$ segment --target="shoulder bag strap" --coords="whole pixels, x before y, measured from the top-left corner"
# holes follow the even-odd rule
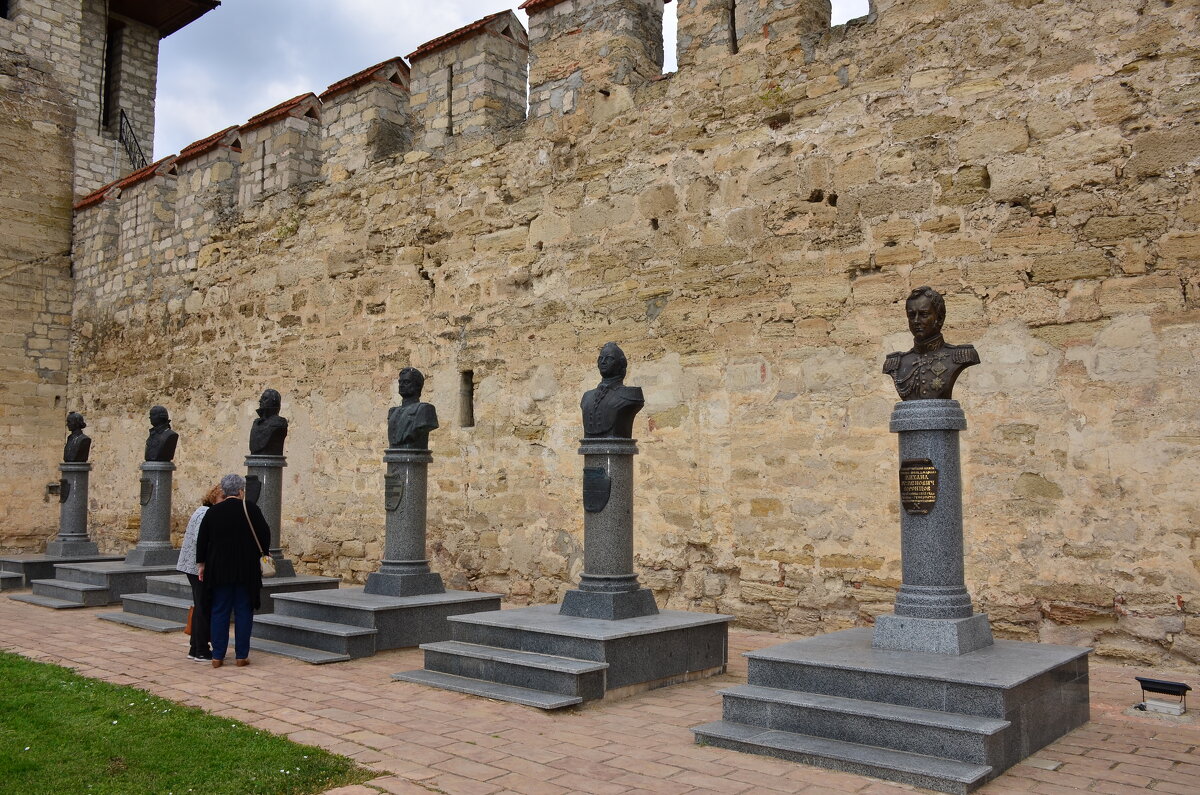
[[[242,503],[243,509],[248,525],[250,531],[260,554],[260,557],[264,556],[265,554],[259,541],[251,520],[248,513],[248,509],[246,504],[246,500],[242,499]]]

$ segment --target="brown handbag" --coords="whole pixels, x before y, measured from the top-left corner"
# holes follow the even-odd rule
[[[195,609],[194,606],[190,606],[188,610],[186,623],[183,632],[187,635],[192,635],[193,631],[193,617]]]
[[[246,500],[242,500],[243,509],[248,525],[250,531],[260,554],[259,562],[262,577],[267,578],[274,577],[276,574],[275,562],[269,555],[265,554],[259,541],[248,513],[248,509],[246,505]]]

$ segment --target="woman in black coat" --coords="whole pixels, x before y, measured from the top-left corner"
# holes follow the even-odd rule
[[[228,648],[230,614],[234,619],[236,665],[247,665],[254,610],[258,607],[261,584],[260,556],[269,548],[270,528],[257,504],[245,502],[245,479],[236,473],[222,477],[220,486],[226,498],[208,510],[200,525],[197,542],[196,557],[200,572],[199,577],[211,593],[211,639],[213,668],[221,667]]]

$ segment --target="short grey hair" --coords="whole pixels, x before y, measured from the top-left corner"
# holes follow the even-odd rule
[[[235,473],[224,475],[220,482],[220,488],[225,496],[235,496],[245,489],[246,481],[244,477]]]

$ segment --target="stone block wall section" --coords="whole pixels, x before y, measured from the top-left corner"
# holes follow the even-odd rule
[[[663,61],[663,0],[528,0],[520,7],[529,13],[530,71],[529,114],[531,118],[572,112],[580,100],[580,93],[586,85],[589,92],[609,92],[613,86],[643,83],[661,76]]]
[[[71,305],[71,247],[72,133],[76,124],[69,91],[50,65],[26,56],[25,49],[33,40],[48,41],[56,33],[41,26],[26,25],[15,13],[11,19],[0,19],[0,495],[0,549],[31,549],[56,533],[58,500],[46,492],[46,484],[59,480],[55,465],[61,458],[66,406]]]
[[[974,343],[983,358],[955,390],[969,417],[963,441],[968,582],[999,636],[1096,646],[1102,656],[1148,662],[1200,662],[1200,506],[1194,485],[1200,474],[1200,140],[1195,3],[897,0],[868,19],[807,36],[769,38],[563,114],[421,151],[266,196],[195,233],[171,235],[179,271],[114,289],[76,291],[70,399],[88,413],[108,463],[93,474],[93,527],[108,549],[125,543],[148,405],[168,404],[180,432],[178,529],[215,474],[239,469],[259,392],[279,388],[290,423],[283,543],[306,570],[358,579],[378,566],[384,523],[380,496],[386,413],[401,366],[420,366],[444,423],[431,437],[429,540],[435,567],[453,584],[503,592],[516,601],[551,602],[578,576],[583,561],[577,448],[579,394],[596,383],[595,354],[606,339],[621,342],[649,402],[637,425],[636,551],[639,573],[664,607],[734,613],[744,625],[808,634],[867,623],[889,607],[900,578],[895,438],[885,430],[895,392],[880,367],[887,352],[908,348],[902,298],[924,283],[947,293],[949,341]],[[474,387],[473,427],[454,423],[466,371]],[[86,237],[108,200],[77,212],[77,242]],[[110,249],[96,269],[115,268],[124,255]]]
[[[411,114],[423,132],[422,147],[439,148],[456,136],[471,135],[521,123],[525,118],[528,59],[528,39],[519,19],[509,10],[490,16],[426,43],[408,56],[412,70]]]
[[[390,156],[407,153],[412,147],[412,126],[408,115],[410,69],[401,58],[394,58],[366,69],[332,85],[321,94],[323,172],[326,179],[339,180],[370,164]]]

